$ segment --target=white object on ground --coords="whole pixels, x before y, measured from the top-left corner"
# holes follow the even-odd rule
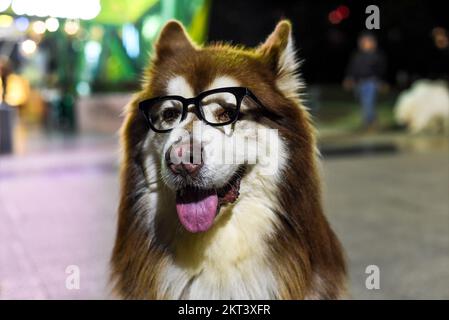
[[[414,82],[410,89],[403,91],[399,96],[394,107],[395,119],[400,124],[406,125],[411,133],[417,133],[427,131],[442,131],[449,133],[449,90],[446,83],[443,81],[419,80]]]

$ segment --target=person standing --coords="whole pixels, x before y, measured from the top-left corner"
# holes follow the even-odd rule
[[[374,35],[367,33],[363,33],[358,40],[358,50],[352,56],[347,67],[346,76],[343,82],[344,88],[348,90],[354,89],[357,97],[362,108],[362,116],[365,129],[372,129],[377,126],[376,105],[376,101],[378,90],[385,72],[386,66],[385,56],[379,51],[377,41]]]

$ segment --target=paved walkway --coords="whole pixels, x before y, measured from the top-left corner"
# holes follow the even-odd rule
[[[61,151],[52,150],[21,157],[0,158],[0,298],[12,299],[23,298],[27,299],[104,298],[108,297],[107,279],[109,259],[113,242],[118,193],[118,180],[116,172],[116,154],[114,145],[92,145],[88,146],[78,146]],[[66,290],[66,268],[71,265],[79,266],[80,273],[80,290]]]
[[[345,247],[349,261],[352,298],[363,299],[449,299],[449,152],[443,151],[427,153],[409,153],[366,157],[333,159],[325,161],[324,166],[326,211]],[[365,286],[365,268],[372,264],[380,268],[380,290],[367,290]]]
[[[0,299],[69,299],[108,299],[108,262],[114,238],[118,188],[116,144],[109,142],[86,142],[79,144],[72,142],[68,148],[52,148],[16,157],[0,157]],[[350,270],[350,288],[353,298],[449,298],[449,157],[447,152],[415,152],[388,155],[333,158],[324,160],[325,204],[327,213],[347,252]],[[365,268],[373,263],[380,268],[380,290],[366,290],[365,285]],[[69,264],[80,267],[80,290],[66,289],[66,268]]]

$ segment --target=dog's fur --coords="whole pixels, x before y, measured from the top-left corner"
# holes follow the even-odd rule
[[[255,49],[218,44],[201,47],[193,44],[179,23],[171,20],[163,29],[155,47],[154,58],[146,74],[142,90],[127,107],[125,121],[121,130],[122,155],[121,178],[121,195],[117,236],[112,259],[112,276],[116,291],[121,298],[140,299],[335,299],[344,297],[346,273],[342,250],[322,211],[320,183],[317,167],[317,153],[313,131],[307,111],[301,104],[299,92],[301,88],[289,22],[282,20],[265,42]],[[138,109],[138,102],[144,98],[175,93],[188,98],[208,89],[228,86],[244,86],[250,88],[261,101],[266,109],[261,111],[250,104],[243,106],[250,116],[238,121],[232,128],[204,126],[205,134],[211,139],[230,133],[234,136],[245,135],[250,139],[257,128],[277,128],[279,149],[270,153],[268,161],[275,160],[278,166],[273,176],[262,175],[258,164],[250,166],[241,181],[240,195],[237,201],[221,208],[211,228],[203,233],[190,233],[180,226],[174,206],[174,192],[177,181],[168,172],[163,160],[164,154],[175,138],[174,131],[162,134],[152,132]],[[215,186],[223,185],[236,170],[235,166],[217,166],[205,163],[211,171],[203,179]],[[191,131],[192,114],[184,123],[183,128]],[[214,143],[209,143],[205,148],[214,148]]]

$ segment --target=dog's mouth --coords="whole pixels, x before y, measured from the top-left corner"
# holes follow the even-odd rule
[[[191,186],[186,187],[177,191],[176,198],[176,208],[179,220],[184,227],[190,232],[194,233],[207,231],[213,224],[215,218],[221,207],[221,206],[233,203],[237,200],[239,196],[240,184],[245,170],[241,167],[226,184],[224,187],[217,189],[201,189]]]

